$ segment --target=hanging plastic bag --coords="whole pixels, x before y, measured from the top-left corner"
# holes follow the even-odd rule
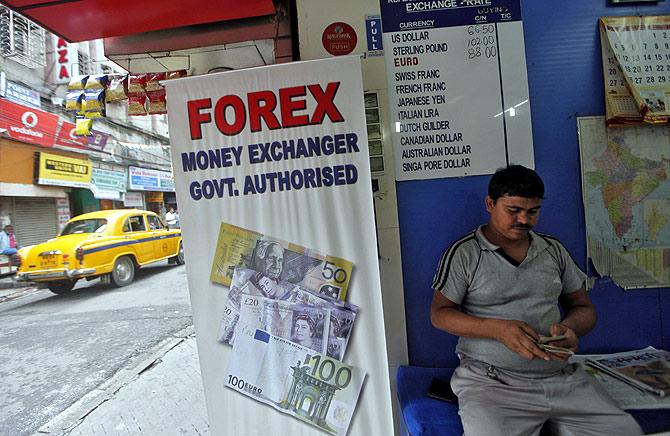
[[[73,76],[70,81],[68,85],[68,90],[84,90],[87,81],[89,76],[87,75],[79,75],[77,76]]]
[[[127,90],[128,76],[120,75],[110,75],[109,78],[105,95],[106,97],[106,102],[114,102],[124,100],[127,98]]]
[[[66,94],[65,105],[65,109],[68,111],[78,112],[82,110],[82,103],[84,96],[84,90],[73,90],[75,91],[70,91]]]
[[[105,107],[105,93],[104,89],[97,89],[85,91],[84,98],[82,105],[82,109],[85,113],[92,112],[100,112],[104,111]]]
[[[92,128],[93,120],[84,118],[77,118],[75,124],[75,134],[78,136],[90,136],[92,132],[91,133]]]
[[[139,93],[135,94],[128,94],[128,115],[147,115],[146,104],[146,93]]]
[[[148,109],[148,114],[163,114],[167,113],[166,104],[166,94],[165,89],[161,89],[161,90],[149,92],[147,93]]]

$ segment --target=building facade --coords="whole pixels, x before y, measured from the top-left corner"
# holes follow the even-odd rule
[[[82,137],[75,134],[74,115],[65,110],[67,87],[72,79],[81,75],[126,74],[124,70],[104,57],[102,40],[70,43],[0,5],[0,226],[13,223],[20,245],[33,244],[55,236],[70,217],[91,211],[126,207],[149,208],[158,212],[164,211],[166,204],[176,206],[173,184],[153,189],[151,185],[131,184],[130,166],[158,178],[172,179],[168,145],[167,119],[165,115],[128,116],[125,103],[107,105],[106,117],[95,120],[92,135]],[[67,170],[56,177],[48,173],[55,167]]]

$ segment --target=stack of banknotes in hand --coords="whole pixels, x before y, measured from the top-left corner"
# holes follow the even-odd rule
[[[568,355],[572,355],[575,353],[571,350],[563,347],[552,345],[552,342],[555,342],[563,340],[567,337],[563,335],[557,336],[544,336],[540,335],[539,339],[535,341],[536,345],[542,350],[549,353]]]
[[[223,223],[221,227],[210,280],[230,287],[219,328],[218,341],[233,346],[226,378],[226,386],[333,434],[346,434],[365,378],[365,372],[342,362],[358,312],[358,307],[345,301],[353,267],[352,262],[331,256],[324,256],[313,250],[265,236],[260,233]]]

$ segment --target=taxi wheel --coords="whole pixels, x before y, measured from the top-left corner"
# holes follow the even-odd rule
[[[127,256],[123,256],[116,260],[114,267],[111,274],[111,279],[113,284],[117,287],[121,287],[125,286],[129,284],[133,281],[135,273],[135,265],[132,259]]]
[[[77,281],[67,280],[62,281],[48,283],[48,287],[50,291],[56,294],[65,294],[71,291],[75,285]]]
[[[185,263],[184,251],[183,244],[184,243],[180,242],[178,254],[174,257],[175,261],[178,265],[184,265]]]

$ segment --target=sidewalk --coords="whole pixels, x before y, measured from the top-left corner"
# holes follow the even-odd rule
[[[14,276],[9,276],[0,278],[0,303],[11,300],[35,291],[36,288],[34,284],[21,283],[14,280]]]
[[[125,435],[160,435],[165,436],[210,435],[195,339],[192,326],[173,337],[164,341],[150,355],[119,372],[110,380],[90,393],[39,429],[36,435],[100,436]]]
[[[26,287],[27,285],[25,282],[21,283],[16,281],[15,279],[16,275],[7,275],[9,276],[0,277],[0,290],[10,289],[15,288],[22,287]]]

